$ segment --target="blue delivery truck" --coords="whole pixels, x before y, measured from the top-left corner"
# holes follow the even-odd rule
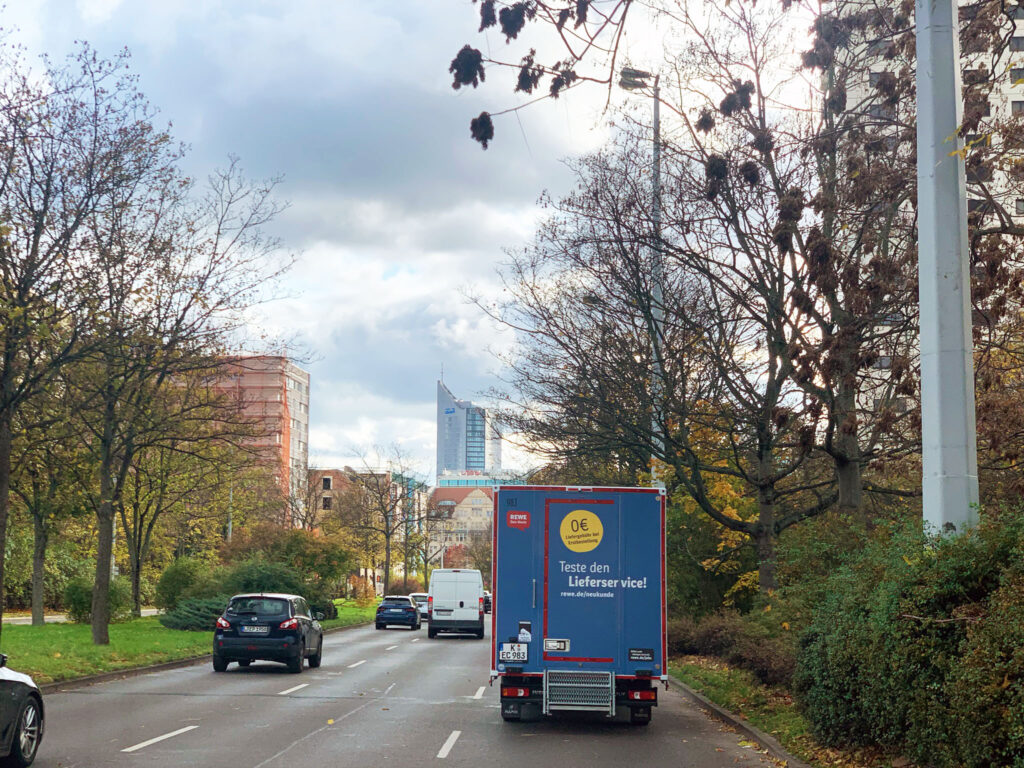
[[[501,715],[505,721],[525,720],[565,710],[591,711],[608,717],[627,716],[633,724],[646,725],[657,702],[657,682],[667,684],[665,574],[665,497],[662,489],[634,488],[498,486],[494,494],[491,679],[500,678]]]

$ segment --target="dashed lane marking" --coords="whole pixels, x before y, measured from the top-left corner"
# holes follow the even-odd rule
[[[153,738],[132,746],[121,750],[122,752],[129,753],[137,751],[151,745],[195,729],[200,726],[195,725],[191,725],[157,737]]]
[[[472,698],[477,700],[481,699],[485,691],[485,686],[480,686]]]
[[[384,650],[388,651],[392,650],[398,647],[397,645],[393,645],[388,647]]]
[[[309,686],[308,682],[304,684],[300,684],[279,693],[278,695],[282,696],[287,695],[294,692],[302,689]]]
[[[361,660],[352,664],[348,665],[348,668],[354,668],[359,666],[365,663],[367,661],[365,660]]]
[[[436,758],[441,759],[446,758],[461,734],[461,731],[455,730],[450,735],[438,753]]]

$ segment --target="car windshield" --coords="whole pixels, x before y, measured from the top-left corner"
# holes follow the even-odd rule
[[[277,616],[287,614],[287,600],[263,597],[243,597],[232,601],[228,609],[228,613],[237,614],[251,614]]]

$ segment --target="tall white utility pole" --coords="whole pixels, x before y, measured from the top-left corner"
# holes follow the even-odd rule
[[[962,104],[958,9],[957,0],[917,0],[916,5],[919,306],[921,367],[923,507],[925,521],[942,533],[960,533],[977,522],[978,493],[973,353],[968,255],[965,166],[963,156],[964,140],[957,135],[962,119]]]

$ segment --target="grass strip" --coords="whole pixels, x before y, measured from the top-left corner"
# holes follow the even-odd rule
[[[361,600],[347,599],[334,599],[338,612],[338,618],[322,621],[321,626],[325,629],[348,626],[370,622],[374,620],[377,607],[380,601],[376,599]]]
[[[200,656],[211,651],[212,633],[171,630],[160,625],[156,617],[143,617],[123,623],[111,624],[109,628],[110,645],[93,645],[90,625],[69,623],[51,623],[43,626],[19,625],[5,625],[0,636],[0,650],[9,656],[9,666],[14,670],[30,674],[38,684],[60,681],[96,674]]]
[[[822,768],[875,768],[883,766],[887,768],[893,764],[893,756],[872,748],[844,750],[825,747],[815,741],[810,724],[800,712],[791,695],[783,689],[764,686],[748,671],[733,668],[715,659],[696,656],[684,656],[669,662],[669,673],[718,705],[743,718],[758,729],[772,735],[792,754],[815,766]]]

